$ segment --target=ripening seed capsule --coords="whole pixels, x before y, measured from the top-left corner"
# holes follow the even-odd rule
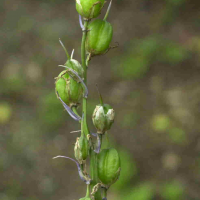
[[[76,0],[76,9],[79,14],[83,17],[89,19],[96,18],[101,12],[101,10],[104,4],[105,0]]]
[[[89,152],[89,144],[87,139],[86,136],[82,135],[84,136],[82,136],[79,138],[77,138],[77,141],[76,141],[74,149],[75,157],[80,164],[82,164],[84,160],[86,160],[87,157]]]
[[[113,124],[114,120],[115,113],[113,109],[110,105],[106,104],[101,105],[100,103],[99,105],[97,105],[93,113],[92,120],[94,125],[97,130],[97,133],[102,134],[106,133],[104,132],[110,129],[112,124]]]
[[[56,86],[56,90],[58,93],[60,97],[68,106],[73,107],[71,106],[76,106],[78,105],[80,100],[83,96],[83,89],[82,85],[75,80],[72,79],[67,72],[67,70],[63,70],[58,76],[55,84]],[[65,66],[67,66],[77,72],[80,77],[83,77],[83,69],[79,62],[73,59],[69,59],[65,64]]]
[[[121,168],[120,167],[120,158],[118,153],[116,149],[112,148],[108,149],[103,149],[98,155],[98,176],[101,182],[107,187],[108,187],[114,183],[116,182],[119,177]]]
[[[104,20],[98,19],[96,19],[88,25],[88,31],[86,39],[86,49],[90,54],[91,52],[91,56],[98,55],[105,53],[109,48],[109,46],[111,42],[113,34],[113,30],[112,25],[108,22]]]

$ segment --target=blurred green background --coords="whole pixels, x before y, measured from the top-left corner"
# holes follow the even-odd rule
[[[200,194],[200,111],[200,34],[200,0],[114,0],[108,21],[112,23],[114,30],[113,45],[118,42],[120,47],[109,51],[106,55],[93,58],[90,64],[88,72],[89,104],[88,108],[89,112],[88,118],[91,131],[95,131],[90,118],[95,107],[99,102],[95,84],[97,83],[105,102],[113,106],[116,113],[116,120],[109,134],[110,139],[120,152],[122,163],[122,170],[120,180],[110,188],[108,200],[200,200]],[[40,199],[57,200],[77,200],[85,195],[85,184],[79,180],[75,163],[64,159],[52,160],[52,156],[63,155],[73,157],[73,146],[78,134],[69,132],[81,129],[79,125],[70,118],[56,98],[54,91],[54,79],[62,69],[57,66],[66,62],[66,56],[58,41],[60,37],[70,53],[75,48],[75,59],[80,60],[80,50],[81,34],[74,0],[0,0],[0,52],[1,56],[0,79],[1,83],[0,88],[0,168],[1,172],[0,185],[0,200],[36,200]],[[103,9],[101,19],[107,8]]]

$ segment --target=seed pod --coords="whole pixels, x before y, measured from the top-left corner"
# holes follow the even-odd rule
[[[107,188],[112,184],[116,182],[119,177],[121,168],[120,167],[120,158],[118,153],[116,149],[112,148],[108,149],[105,149],[101,151],[98,155],[98,176],[100,180]]]
[[[80,164],[83,164],[83,161],[86,160],[87,157],[89,152],[89,144],[87,139],[85,135],[84,135],[79,138],[77,138],[74,149],[75,157]]]
[[[79,14],[83,17],[89,19],[96,18],[101,12],[101,10],[104,4],[105,0],[76,0],[76,9]]]
[[[89,24],[88,29],[89,30],[87,34],[86,43],[86,49],[90,54],[91,52],[91,56],[98,55],[105,53],[109,48],[109,46],[111,42],[113,34],[113,29],[111,24],[105,20],[97,19],[95,20]]]
[[[91,200],[91,198],[87,197],[85,197],[80,199],[78,200]]]
[[[60,97],[68,106],[73,107],[71,106],[76,106],[78,105],[80,100],[83,96],[83,88],[81,84],[69,76],[68,71],[69,70],[65,70],[61,72],[57,78],[56,83],[56,90],[59,94]],[[77,72],[80,77],[83,77],[83,69],[79,62],[73,59],[69,59],[64,65],[72,69]]]
[[[106,104],[101,104],[97,105],[93,113],[92,119],[93,121],[93,123],[97,130],[97,133],[102,134],[106,133],[104,132],[110,129],[112,124],[113,124],[114,120],[115,113],[113,109],[110,105]]]
[[[82,115],[81,128],[81,136],[79,139],[78,137],[75,144],[74,151],[75,157],[80,164],[84,164],[83,163],[86,159],[89,153],[89,148],[90,148],[88,136],[89,136],[89,134],[85,128],[85,123],[84,123],[85,121],[84,114]]]

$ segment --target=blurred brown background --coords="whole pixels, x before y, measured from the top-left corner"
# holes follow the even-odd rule
[[[97,83],[105,102],[113,106],[116,113],[116,120],[109,133],[112,144],[120,151],[122,163],[122,173],[119,181],[111,187],[108,200],[200,200],[200,122],[200,69],[199,65],[200,45],[200,1],[196,0],[114,0],[108,20],[113,25],[114,31],[113,43],[118,42],[120,47],[112,50],[105,55],[93,58],[90,64],[88,72],[89,104],[88,108],[89,112],[88,118],[91,131],[95,131],[90,118],[95,107],[99,102],[95,84]],[[80,52],[81,32],[75,7],[75,1],[65,0],[0,0],[0,52],[1,56],[0,79],[1,83],[0,88],[0,168],[1,172],[0,185],[0,200],[36,200],[40,199],[57,200],[75,200],[85,196],[85,184],[79,180],[74,162],[64,159],[52,160],[52,156],[63,155],[73,157],[73,145],[78,134],[69,132],[80,129],[79,125],[70,118],[56,98],[54,91],[54,79],[62,69],[57,66],[66,62],[66,56],[58,41],[60,37],[70,53],[75,48],[75,59],[80,60]],[[102,18],[106,10],[107,3],[100,17]]]

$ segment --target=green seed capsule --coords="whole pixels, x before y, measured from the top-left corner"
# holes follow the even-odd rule
[[[108,187],[115,182],[116,182],[119,177],[120,173],[120,158],[118,153],[116,149],[112,148],[108,149],[105,149],[101,151],[98,155],[98,176],[101,182],[107,187]]]
[[[78,200],[91,200],[91,198],[85,197],[80,199]]]
[[[105,53],[109,48],[109,46],[111,42],[113,34],[113,30],[112,25],[108,22],[104,20],[98,19],[95,20],[89,24],[88,29],[89,30],[87,35],[86,42],[86,49],[92,56],[97,55],[99,55]]]
[[[95,18],[101,13],[101,10],[104,4],[105,0],[76,0],[76,9],[79,14],[83,17],[88,19]]]
[[[79,164],[83,164],[83,163],[86,159],[89,153],[89,147],[90,149],[89,140],[89,134],[87,130],[86,128],[85,130],[85,125],[84,114],[82,115],[81,128],[81,137],[79,138],[77,138],[74,149],[75,157],[79,163]]]
[[[93,118],[92,116],[93,123],[97,130],[97,133],[102,134],[106,133],[104,132],[110,129],[112,124],[113,124],[114,120],[114,118],[115,114],[113,109],[110,105],[106,104],[100,105],[102,104],[98,105],[97,105],[93,113]]]
[[[77,138],[77,141],[76,141],[74,149],[75,157],[80,164],[82,164],[84,160],[86,160],[87,157],[89,152],[89,144],[87,139],[86,136],[82,135],[84,136],[82,136],[79,138]]]
[[[82,85],[75,80],[71,78],[67,72],[69,71],[67,70],[65,70],[61,72],[57,78],[55,85],[56,85],[56,89],[58,93],[61,98],[68,106],[73,107],[71,106],[76,106],[78,105],[80,100],[83,96],[83,89]],[[65,64],[65,66],[67,66],[77,72],[80,77],[83,77],[83,71],[82,67],[79,62],[73,59],[69,59]]]

